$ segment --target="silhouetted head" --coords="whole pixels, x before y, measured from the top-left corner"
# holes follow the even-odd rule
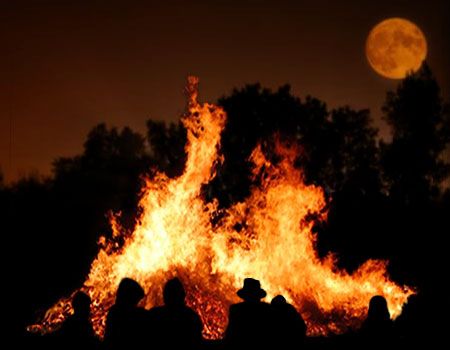
[[[258,280],[251,278],[245,278],[244,280],[244,284],[242,289],[238,290],[237,295],[245,301],[258,301],[266,296],[266,292],[261,288],[260,283]]]
[[[84,317],[88,317],[90,313],[90,309],[91,299],[87,294],[81,291],[78,291],[74,296],[72,300],[72,306],[74,310],[74,314],[80,316]]]
[[[281,295],[278,295],[274,297],[271,302],[271,305],[274,306],[286,305],[287,303],[286,299]]]
[[[136,306],[139,302],[145,295],[143,288],[139,284],[139,283],[134,280],[130,278],[123,278],[120,283],[117,291],[116,300],[116,304],[123,306]]]
[[[368,313],[368,317],[366,317],[372,321],[385,321],[390,319],[390,314],[388,308],[386,299],[382,296],[378,295],[371,298],[369,305]]]
[[[420,335],[420,329],[425,326],[424,322],[426,322],[421,316],[425,313],[423,302],[421,302],[419,295],[415,294],[410,296],[409,296],[406,304],[403,308],[401,315],[397,318],[396,323],[399,329],[401,329],[402,333],[407,334],[413,337],[416,337]]]
[[[174,278],[169,280],[166,284],[164,288],[163,293],[164,304],[168,306],[175,306],[184,305],[186,295],[185,290],[181,282],[178,278]]]

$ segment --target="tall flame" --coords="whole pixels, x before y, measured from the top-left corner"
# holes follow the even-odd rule
[[[251,159],[254,165],[253,176],[260,181],[260,185],[253,187],[249,198],[220,213],[220,218],[212,225],[212,218],[217,218],[219,210],[216,202],[205,203],[201,194],[202,187],[213,178],[216,163],[223,161],[219,155],[220,137],[226,118],[224,111],[215,105],[197,103],[198,78],[190,77],[187,89],[189,93],[189,113],[181,120],[187,130],[187,158],[184,174],[172,180],[162,173],[146,181],[140,202],[141,213],[133,233],[127,234],[112,216],[111,222],[114,235],[124,237],[124,244],[120,247],[102,238],[103,246],[92,264],[90,273],[82,288],[93,300],[92,319],[96,333],[103,335],[107,311],[114,301],[116,288],[123,277],[132,277],[145,288],[146,296],[142,306],[149,308],[162,302],[162,286],[167,279],[175,275],[182,279],[187,290],[188,304],[198,312],[203,320],[205,337],[215,339],[222,335],[226,326],[228,305],[237,301],[236,292],[245,277],[252,277],[260,280],[269,298],[281,293],[299,310],[306,321],[309,335],[340,333],[359,325],[365,316],[370,298],[378,294],[385,295],[392,317],[398,316],[409,295],[414,292],[411,288],[398,286],[387,277],[385,261],[369,260],[352,274],[338,269],[333,255],[321,260],[315,249],[316,236],[312,232],[313,221],[311,217],[326,219],[324,194],[320,187],[303,184],[301,172],[292,166],[296,151],[277,142],[276,151],[281,160],[275,164],[267,160],[259,146],[252,152]],[[71,311],[69,297],[61,300],[48,310],[43,320],[35,328],[47,331],[56,327]]]

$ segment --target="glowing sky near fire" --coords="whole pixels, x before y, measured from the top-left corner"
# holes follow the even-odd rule
[[[206,101],[214,101],[234,88],[259,81],[265,86],[275,89],[288,82],[299,97],[310,94],[324,100],[331,107],[349,104],[355,108],[370,108],[383,137],[389,135],[387,127],[382,123],[380,110],[386,91],[395,87],[396,82],[380,77],[368,66],[364,50],[366,39],[371,29],[384,18],[403,17],[417,24],[427,36],[429,50],[427,59],[442,89],[443,96],[450,96],[450,1],[446,0],[354,0],[340,1],[318,0],[192,0],[145,1],[131,0],[52,0],[24,1],[0,1],[0,137],[0,168],[7,182],[34,171],[49,174],[52,162],[57,157],[79,154],[88,131],[101,121],[119,127],[126,125],[145,134],[145,123],[148,118],[176,120],[184,109],[183,85],[187,74],[197,74],[203,81],[202,94]]]

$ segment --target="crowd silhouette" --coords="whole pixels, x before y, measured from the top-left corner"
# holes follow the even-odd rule
[[[257,279],[246,278],[241,289],[236,292],[243,301],[230,306],[228,324],[223,339],[214,342],[203,340],[202,333],[203,326],[200,316],[185,303],[186,293],[182,283],[177,277],[167,281],[163,290],[164,305],[154,307],[148,310],[139,306],[139,302],[144,298],[145,292],[137,281],[124,277],[118,286],[115,303],[108,311],[103,342],[95,335],[90,318],[91,298],[83,292],[77,292],[72,299],[73,315],[67,318],[58,330],[38,338],[45,339],[45,348],[52,349],[112,350],[125,349],[139,349],[145,347],[152,349],[238,349],[295,349],[344,348],[348,349],[365,348],[377,349],[388,348],[400,343],[401,338],[396,331],[388,309],[386,299],[380,295],[373,296],[369,303],[367,316],[362,326],[356,333],[339,338],[329,338],[328,343],[314,341],[306,337],[307,326],[300,313],[281,295],[274,297],[269,304],[262,300],[267,296]]]
[[[446,323],[432,321],[442,318],[442,304],[448,302],[442,282],[447,273],[445,232],[450,232],[450,169],[449,165],[450,129],[450,104],[426,63],[420,71],[398,82],[398,86],[387,94],[381,112],[391,138],[380,140],[380,131],[373,121],[370,111],[346,106],[330,109],[325,101],[312,97],[298,97],[286,85],[272,91],[259,84],[250,84],[226,93],[217,102],[227,113],[225,127],[221,134],[221,154],[223,161],[215,165],[215,177],[202,187],[201,195],[205,202],[218,201],[219,213],[248,198],[251,189],[260,184],[260,179],[255,179],[249,157],[258,144],[267,158],[276,163],[272,135],[276,135],[301,149],[294,165],[302,169],[305,184],[322,187],[327,198],[328,221],[324,222],[313,217],[319,258],[324,258],[331,253],[339,257],[339,267],[349,271],[354,270],[369,258],[389,261],[389,273],[399,284],[413,286],[421,293],[409,302],[395,323],[393,332],[400,335],[413,345],[420,339],[434,340],[436,334],[446,334]],[[111,228],[109,212],[122,214],[114,218],[126,232],[131,231],[139,218],[143,179],[154,177],[156,170],[171,178],[179,176],[185,168],[186,131],[181,122],[170,124],[149,119],[144,134],[128,127],[120,128],[99,124],[91,129],[84,140],[83,150],[70,157],[57,157],[53,162],[51,176],[29,174],[9,184],[0,172],[0,211],[3,233],[3,245],[15,250],[14,266],[8,269],[14,280],[14,288],[7,292],[5,333],[22,340],[26,326],[34,323],[54,301],[74,290],[88,273],[97,254],[100,235],[121,247],[125,237],[117,237]],[[283,333],[275,337],[280,341],[287,337],[279,322],[270,329],[270,334]],[[82,323],[82,312],[60,332],[70,334],[71,324]],[[277,318],[275,308],[284,302],[279,298],[269,305],[273,318]],[[311,347],[311,336],[304,340]]]

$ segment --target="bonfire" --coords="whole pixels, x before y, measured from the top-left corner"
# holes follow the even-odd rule
[[[199,313],[204,325],[203,335],[209,339],[219,339],[227,326],[228,305],[238,301],[236,294],[246,276],[258,279],[268,294],[267,299],[280,294],[296,307],[306,321],[309,335],[324,335],[343,332],[359,327],[366,314],[370,297],[381,294],[387,299],[389,310],[393,318],[399,315],[408,297],[414,292],[412,288],[399,285],[389,279],[386,261],[368,260],[351,274],[337,268],[336,259],[332,254],[321,259],[315,248],[317,238],[312,229],[316,220],[326,220],[326,202],[323,190],[318,186],[304,184],[301,170],[293,166],[297,154],[295,148],[285,146],[281,140],[274,147],[279,160],[274,164],[264,155],[261,146],[256,147],[249,158],[253,165],[254,186],[245,201],[237,203],[226,209],[220,208],[217,201],[206,202],[202,195],[202,187],[214,178],[217,165],[223,160],[220,154],[221,133],[226,122],[226,114],[220,107],[208,103],[200,104],[197,99],[198,78],[190,77],[188,84],[188,113],[181,119],[187,131],[186,153],[187,158],[183,174],[173,179],[161,173],[146,179],[139,204],[141,209],[132,232],[127,232],[113,215],[111,222],[113,233],[112,239],[101,238],[98,255],[92,263],[90,272],[80,289],[89,294],[93,301],[91,318],[96,332],[101,337],[104,331],[107,312],[114,302],[116,290],[121,278],[131,277],[142,285],[146,293],[142,306],[149,308],[162,303],[162,287],[169,278],[177,275],[183,282],[187,291],[187,303]],[[73,294],[58,301],[32,329],[45,332],[55,329],[72,312],[70,303]],[[118,240],[124,243],[117,247]]]

